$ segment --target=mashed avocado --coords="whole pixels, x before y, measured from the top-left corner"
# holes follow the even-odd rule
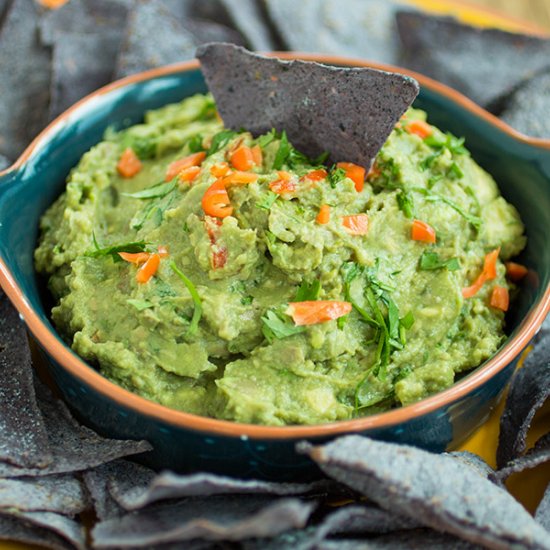
[[[107,136],[87,153],[69,175],[66,191],[42,217],[40,242],[35,254],[37,271],[46,275],[57,304],[52,311],[53,321],[75,351],[112,381],[148,399],[187,412],[235,421],[274,425],[323,423],[378,412],[417,401],[452,385],[457,375],[481,364],[502,344],[505,304],[494,299],[496,287],[506,295],[508,288],[503,261],[519,253],[526,243],[518,212],[501,197],[493,179],[471,159],[461,140],[424,124],[426,113],[411,109],[388,139],[364,183],[350,165],[323,166],[323,159],[309,159],[293,148],[284,135],[272,132],[254,139],[249,133],[224,130],[209,96],[198,95],[147,114],[144,123]]]

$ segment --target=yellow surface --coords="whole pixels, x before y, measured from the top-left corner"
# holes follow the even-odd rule
[[[524,31],[529,30],[529,25],[525,26],[520,22],[514,22],[497,14],[488,14],[469,6],[456,3],[452,0],[406,0],[427,10],[438,13],[453,15],[468,23],[483,26],[495,26],[513,31]],[[535,469],[512,476],[508,483],[508,487],[511,492],[529,511],[533,512],[541,498],[545,488],[550,482],[550,467],[546,464]],[[504,403],[502,402],[495,409],[486,423],[475,432],[464,444],[459,450],[467,450],[479,455],[491,465],[495,467],[495,456],[498,439],[499,427],[499,421]],[[528,446],[532,446],[537,439],[549,431],[550,425],[550,402],[537,414],[528,436]],[[0,550],[41,550],[39,547],[7,542],[0,542]],[[524,5],[526,10],[534,10],[535,5],[526,0],[522,0],[518,3],[514,0],[516,10],[513,14],[517,14],[517,4]],[[498,0],[477,0],[477,3],[489,6],[498,6]],[[539,21],[539,26],[547,26],[550,30],[550,9],[547,10],[548,18]],[[508,0],[502,0],[504,8]],[[534,0],[534,2],[542,2],[542,0]]]

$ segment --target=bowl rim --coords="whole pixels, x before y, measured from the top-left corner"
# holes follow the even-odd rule
[[[33,309],[16,283],[4,261],[0,256],[0,284],[23,318],[30,331],[49,355],[74,377],[118,405],[177,428],[223,436],[267,440],[332,437],[346,433],[385,428],[416,419],[441,408],[451,405],[495,376],[520,354],[536,333],[550,309],[550,283],[546,288],[540,301],[524,319],[517,334],[506,342],[486,363],[448,389],[413,404],[370,416],[328,423],[303,426],[267,426],[241,423],[200,416],[172,409],[149,400],[122,388],[104,377],[59,340],[54,331],[49,329]],[[352,67],[367,67],[404,74],[416,78],[421,85],[447,98],[521,143],[550,151],[550,140],[531,138],[519,133],[458,92],[441,83],[412,71],[391,65],[346,57],[297,52],[269,52],[270,55],[289,60],[296,59]],[[42,145],[48,143],[48,138],[76,109],[97,97],[126,86],[176,73],[193,71],[199,69],[199,62],[195,60],[165,66],[132,75],[101,88],[82,99],[51,122],[32,142],[12,166],[0,173],[0,178],[22,167]]]

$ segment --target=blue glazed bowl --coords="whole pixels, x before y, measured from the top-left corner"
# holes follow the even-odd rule
[[[303,480],[318,474],[314,465],[306,458],[295,454],[295,442],[305,439],[319,443],[344,434],[358,433],[382,439],[414,444],[435,451],[456,447],[484,421],[500,396],[514,369],[518,356],[535,334],[550,308],[550,248],[547,237],[550,220],[550,141],[529,139],[519,134],[456,92],[427,78],[395,68],[341,58],[299,54],[295,57],[343,66],[366,66],[409,73],[420,81],[421,91],[415,105],[427,111],[431,122],[443,129],[465,138],[475,160],[495,177],[505,197],[518,208],[526,225],[528,244],[521,260],[531,270],[518,300],[508,319],[509,338],[495,356],[447,390],[415,404],[374,416],[324,425],[277,427],[254,426],[200,417],[168,409],[131,393],[108,381],[69,349],[51,324],[45,291],[33,268],[33,253],[36,243],[39,219],[46,209],[63,190],[66,176],[86,150],[101,140],[107,126],[122,128],[141,121],[144,112],[206,90],[197,62],[186,63],[143,73],[112,84],[81,101],[51,124],[29,147],[13,166],[0,174],[0,283],[23,317],[51,375],[62,396],[81,420],[102,434],[117,438],[145,438],[153,444],[155,450],[142,458],[155,468],[169,468],[179,471],[203,470],[237,476],[284,480]]]

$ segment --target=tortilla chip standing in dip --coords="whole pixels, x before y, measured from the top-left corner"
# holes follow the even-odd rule
[[[145,122],[118,132],[107,132],[103,141],[87,152],[69,176],[67,190],[44,215],[36,258],[37,271],[47,276],[57,304],[52,311],[53,321],[75,351],[116,384],[166,406],[205,416],[266,425],[313,424],[352,418],[412,403],[452,385],[457,375],[475,367],[493,354],[504,340],[504,317],[511,288],[503,262],[519,253],[526,243],[517,209],[503,199],[493,178],[474,162],[461,140],[428,124],[424,112],[409,108],[419,89],[411,78],[369,69],[344,69],[297,61],[290,62],[259,56],[235,46],[211,43],[197,50],[212,95],[197,95],[145,114]]]

